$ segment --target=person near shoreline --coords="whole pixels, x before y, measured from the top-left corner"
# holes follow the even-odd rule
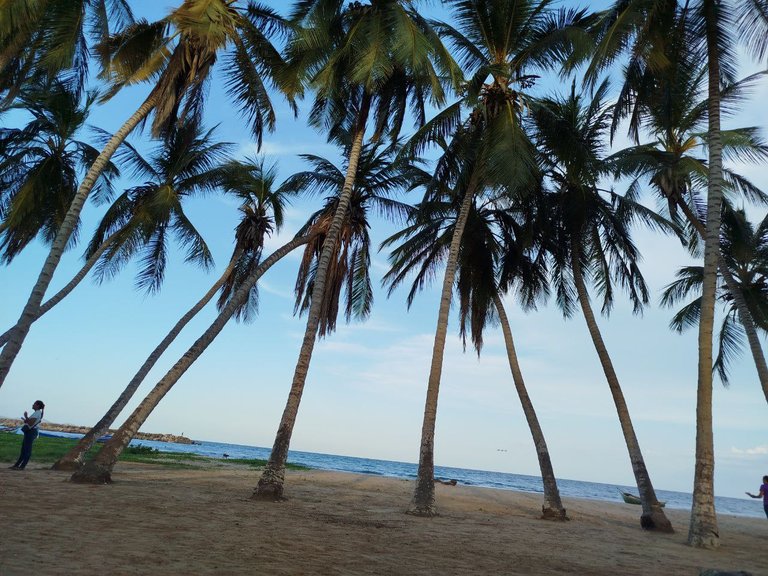
[[[752,498],[763,498],[764,509],[767,517],[768,517],[768,475],[763,476],[762,482],[763,482],[759,489],[758,494],[752,494],[749,492],[745,493]]]
[[[33,442],[39,436],[38,428],[42,420],[45,406],[41,400],[36,400],[32,406],[33,412],[30,416],[25,410],[22,420],[25,421],[22,430],[24,437],[22,443],[20,455],[16,463],[9,468],[19,470],[23,470],[26,466],[31,456]]]

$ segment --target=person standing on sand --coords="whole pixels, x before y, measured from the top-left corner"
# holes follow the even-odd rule
[[[24,437],[22,444],[20,456],[15,464],[9,468],[23,471],[31,457],[33,441],[39,436],[38,427],[42,420],[45,406],[41,400],[36,400],[32,406],[33,412],[30,416],[25,410],[22,420],[25,421],[22,430]]]
[[[752,498],[763,498],[764,508],[767,518],[768,516],[768,475],[763,476],[762,482],[763,482],[759,489],[758,494],[752,494],[746,491],[746,494]]]

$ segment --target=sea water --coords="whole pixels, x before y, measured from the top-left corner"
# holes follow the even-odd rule
[[[411,463],[296,451],[289,451],[288,462],[318,469],[345,472],[377,475],[398,478],[415,479],[417,474],[417,464]],[[456,479],[458,484],[535,493],[544,493],[540,477],[517,474],[449,467],[435,466],[435,477],[443,480]],[[226,454],[230,458],[268,459],[271,451],[267,448],[205,441],[193,445],[139,440],[133,440],[132,445],[140,444],[165,451],[197,454],[221,459]],[[621,492],[637,493],[637,487],[562,479],[558,479],[558,487],[562,496],[616,502],[622,502]],[[765,517],[761,500],[744,498],[716,497],[716,509],[718,513],[752,517]],[[691,510],[691,493],[657,490],[657,496],[669,508]]]

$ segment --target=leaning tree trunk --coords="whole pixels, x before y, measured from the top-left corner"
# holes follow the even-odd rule
[[[720,130],[720,72],[718,50],[719,31],[718,26],[719,8],[717,0],[704,0],[708,63],[708,138],[709,160],[707,213],[701,306],[698,341],[699,350],[696,425],[696,452],[692,506],[688,537],[688,545],[703,548],[715,548],[719,546],[719,534],[714,499],[714,449],[712,409],[713,382],[712,367],[712,355],[715,301],[716,297],[718,258],[720,251],[720,237],[722,194],[722,144]]]
[[[32,324],[57,266],[65,249],[89,194],[113,154],[129,134],[153,109],[157,97],[152,93],[138,109],[110,139],[83,179],[53,242],[45,262],[22,313],[0,355],[0,386],[1,388]]]
[[[631,420],[628,408],[615,371],[592,310],[583,276],[580,259],[581,253],[578,241],[574,239],[571,248],[571,267],[580,305],[612,395],[618,415],[631,463],[642,505],[641,525],[643,529],[672,533],[674,531],[657,498],[649,476]]]
[[[37,320],[49,311],[69,294],[81,282],[96,263],[103,253],[110,245],[117,233],[115,233],[102,243],[86,262],[77,274],[73,277],[71,281],[52,297],[44,303],[34,317],[33,322]],[[10,328],[0,336],[0,348],[7,342],[15,327]]]
[[[768,403],[768,366],[759,338],[754,321],[754,317],[745,299],[741,288],[736,281],[721,254],[718,252],[718,268],[732,297],[738,313],[738,318],[745,331],[761,385]],[[699,233],[702,238],[706,238],[706,228],[685,202],[678,197],[676,203],[683,211],[689,221]]]
[[[243,250],[238,250],[233,256],[224,272],[220,277],[199,301],[180,319],[161,342],[152,352],[117,399],[105,414],[83,438],[69,451],[52,465],[53,470],[76,470],[82,467],[87,453],[100,436],[106,433],[120,413],[125,407],[158,360],[189,322],[204,308],[230,276]]]
[[[220,332],[234,313],[247,299],[249,292],[259,279],[271,266],[293,250],[309,241],[309,235],[294,239],[277,250],[264,261],[233,295],[214,321],[208,328],[155,386],[113,436],[104,445],[92,460],[87,462],[71,476],[71,481],[79,483],[102,484],[111,482],[111,473],[119,457],[156,406],[193,363],[198,359]]]
[[[311,359],[321,315],[327,274],[350,203],[365,131],[370,104],[370,96],[366,91],[362,101],[360,114],[355,127],[345,179],[337,208],[323,244],[321,255],[317,266],[306,327],[287,402],[282,415],[269,459],[252,495],[251,499],[279,500],[283,498],[285,469],[290,442],[298,411]]]
[[[561,521],[568,520],[565,508],[563,507],[545,438],[531,400],[527,392],[521,369],[518,361],[513,338],[508,319],[501,299],[498,295],[494,295],[494,303],[498,313],[505,341],[508,359],[514,382],[524,413],[532,435],[539,463],[542,478],[544,494],[544,504],[542,508],[542,518]]]
[[[434,439],[439,392],[451,301],[460,245],[470,210],[473,204],[474,197],[475,179],[473,178],[469,185],[461,206],[452,237],[446,264],[434,342],[423,420],[418,470],[414,493],[407,512],[414,515],[430,517],[437,515],[435,504],[434,473]]]

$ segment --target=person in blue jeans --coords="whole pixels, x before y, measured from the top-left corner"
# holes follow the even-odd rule
[[[31,456],[33,442],[39,436],[38,428],[42,420],[45,405],[42,401],[38,400],[33,403],[33,413],[30,415],[25,411],[22,419],[24,422],[22,429],[24,436],[22,443],[21,452],[17,462],[10,468],[18,470],[23,470],[26,466]]]
[[[758,494],[753,494],[746,492],[747,495],[753,498],[763,498],[764,509],[767,517],[768,517],[768,475],[762,477],[762,485],[760,486]]]

